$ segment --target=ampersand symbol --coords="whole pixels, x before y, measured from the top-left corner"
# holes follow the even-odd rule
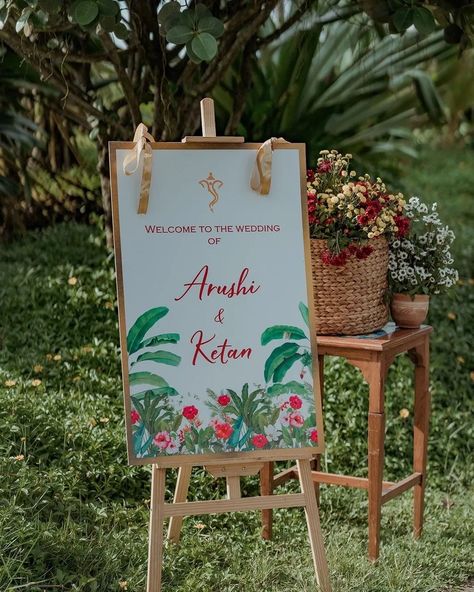
[[[224,317],[223,316],[224,310],[222,307],[218,312],[214,319],[215,322],[223,324]]]

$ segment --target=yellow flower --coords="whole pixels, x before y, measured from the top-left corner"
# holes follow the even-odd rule
[[[369,232],[368,234],[368,238],[370,239],[374,237],[374,233],[373,232]]]
[[[68,279],[68,284],[72,286],[76,285],[78,280],[77,279],[77,278],[73,276]]]
[[[57,355],[54,355],[52,359],[55,361],[60,361],[62,358],[63,357],[59,354],[55,354]]]
[[[335,204],[338,203],[339,199],[337,196],[332,196],[330,199],[331,203]]]
[[[32,386],[36,388],[37,387],[39,387],[42,383],[43,382],[39,379],[33,379],[31,382]]]
[[[108,423],[111,420],[107,417],[101,417],[99,421],[104,424]]]
[[[21,442],[25,442],[26,441],[26,437],[22,437],[20,438]]]
[[[25,457],[23,456],[25,455],[21,454],[14,457],[15,462],[16,461],[23,461]]]
[[[401,418],[404,419],[408,418],[410,414],[408,409],[404,408],[402,408],[399,413]]]
[[[120,590],[128,590],[128,582],[125,580],[120,580],[119,582],[119,586]]]
[[[53,359],[53,355],[49,353],[47,355],[46,353],[46,358],[47,360],[51,360]]]
[[[458,356],[457,358],[457,362],[462,365],[463,364],[465,363],[465,360],[463,356]]]
[[[474,371],[471,371],[470,374],[470,378],[473,383],[474,381]]]
[[[448,312],[447,317],[451,320],[455,320],[457,317],[456,313],[452,312]]]
[[[203,522],[199,522],[195,524],[194,527],[200,530],[201,530],[205,528],[205,524],[201,523]]]
[[[97,425],[97,421],[93,418],[92,417],[89,421],[89,424],[93,427],[95,427]]]
[[[15,380],[9,379],[4,382],[4,385],[9,388],[14,387],[17,383],[17,381]]]
[[[81,348],[82,353],[88,353],[92,352],[93,347],[86,345]]]
[[[39,364],[38,364],[34,366],[33,369],[35,373],[41,373],[43,370],[43,366]]]

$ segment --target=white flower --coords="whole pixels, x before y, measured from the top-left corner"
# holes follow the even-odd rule
[[[282,430],[277,428],[276,426],[270,425],[264,428],[264,430],[265,434],[269,440],[273,440],[274,441],[278,440],[282,432]]]

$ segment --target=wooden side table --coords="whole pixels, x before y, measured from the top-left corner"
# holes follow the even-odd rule
[[[369,387],[368,442],[368,478],[364,478],[327,473],[320,470],[320,456],[316,456],[313,462],[312,478],[319,497],[319,483],[331,484],[368,489],[368,521],[369,533],[368,554],[371,561],[379,557],[381,512],[382,505],[410,488],[414,488],[414,534],[417,539],[422,534],[430,406],[429,379],[429,336],[433,329],[429,326],[423,326],[417,329],[399,329],[379,337],[317,336],[319,370],[322,396],[324,389],[324,356],[342,356],[351,364],[360,369]],[[413,474],[395,483],[383,481],[385,426],[384,401],[384,387],[388,370],[396,356],[407,352],[415,367]],[[295,466],[273,477],[273,465],[267,462],[261,473],[261,488],[263,496],[271,493],[273,488],[298,475]],[[264,538],[271,538],[272,524],[272,512],[267,510],[262,512],[263,527],[262,534]]]

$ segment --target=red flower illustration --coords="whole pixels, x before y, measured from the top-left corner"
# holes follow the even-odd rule
[[[232,426],[228,423],[215,423],[214,428],[215,434],[217,438],[226,440],[232,435],[233,431],[233,430]]]
[[[132,410],[131,413],[131,421],[132,425],[136,424],[140,419],[140,415],[139,414],[136,410]]]
[[[265,447],[268,442],[268,441],[267,437],[263,434],[257,434],[252,437],[252,441],[253,445],[257,448],[261,448]]]
[[[289,415],[289,422],[290,426],[295,427],[302,427],[304,423],[304,420],[301,414],[294,412]]]
[[[199,412],[197,408],[193,405],[189,405],[191,406],[187,406],[183,407],[182,414],[185,418],[191,421],[197,416]]]
[[[302,402],[300,398],[296,395],[291,395],[289,398],[289,402],[291,407],[294,409],[300,409],[302,406]]]
[[[220,403],[218,404],[224,407],[228,405],[229,404],[231,399],[229,395],[223,394],[217,398],[217,402]]]
[[[165,431],[157,433],[153,440],[156,445],[160,448],[162,449],[166,449],[169,445],[171,441],[171,439],[169,433]]]
[[[316,443],[318,443],[318,432],[316,429],[312,429],[310,433],[310,438],[311,442]]]

